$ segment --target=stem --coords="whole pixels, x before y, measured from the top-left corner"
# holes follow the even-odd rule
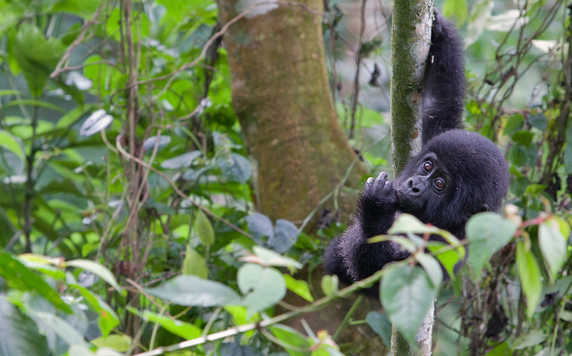
[[[37,152],[37,148],[35,143],[38,123],[38,107],[33,105],[32,118],[32,131],[30,152],[26,158],[26,183],[25,188],[24,211],[24,224],[23,228],[25,236],[25,253],[32,253],[31,233],[32,229],[32,209],[34,194],[34,188],[35,184],[34,177],[34,168],[35,156]]]

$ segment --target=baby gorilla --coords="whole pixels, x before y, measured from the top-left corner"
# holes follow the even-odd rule
[[[406,258],[408,254],[391,241],[368,244],[367,238],[386,233],[399,213],[410,213],[422,221],[449,231],[461,239],[465,237],[464,227],[469,218],[477,212],[498,210],[507,191],[509,178],[506,161],[496,146],[490,141],[479,134],[462,130],[450,130],[431,139],[424,147],[421,153],[411,159],[398,178],[393,182],[388,180],[388,175],[384,171],[375,179],[369,178],[360,199],[356,216],[354,222],[343,235],[332,241],[326,252],[325,259],[325,266],[328,273],[337,275],[344,283],[350,283],[367,277],[383,267],[386,263]]]
[[[395,243],[390,241],[368,244],[367,239],[387,232],[399,213],[410,213],[422,221],[449,231],[459,238],[465,238],[465,224],[472,215],[484,211],[497,211],[508,189],[509,179],[507,163],[498,148],[489,140],[479,134],[458,129],[461,125],[465,82],[462,43],[454,26],[436,12],[432,28],[432,41],[426,65],[423,98],[423,145],[421,153],[411,158],[401,174],[392,183],[384,171],[375,179],[369,178],[360,199],[354,221],[344,234],[331,242],[325,253],[325,268],[328,273],[337,275],[342,282],[351,283],[369,276],[390,262],[405,259],[409,255]]]

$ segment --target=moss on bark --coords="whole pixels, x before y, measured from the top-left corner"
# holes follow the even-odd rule
[[[315,0],[261,3],[257,6],[257,0],[219,0],[220,15],[223,23],[227,23],[246,10],[248,14],[232,25],[224,37],[232,78],[232,100],[241,125],[250,154],[258,163],[257,192],[257,208],[274,219],[283,218],[300,223],[343,178],[356,157],[340,127],[330,93],[327,74],[321,27],[322,11],[322,0]],[[359,163],[354,165],[346,185],[358,189],[365,170]],[[353,197],[348,207],[352,206],[356,197],[355,193]]]

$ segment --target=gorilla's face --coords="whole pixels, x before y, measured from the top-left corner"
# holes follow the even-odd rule
[[[459,130],[450,130],[435,137],[426,144],[420,154],[412,158],[396,180],[395,187],[399,203],[399,210],[414,215],[424,222],[429,222],[438,227],[464,234],[464,225],[473,214],[486,210],[497,211],[508,188],[508,167],[501,152],[491,141],[475,133]]]
[[[434,209],[443,203],[454,189],[455,186],[453,178],[447,169],[433,152],[429,152],[419,157],[414,162],[410,162],[398,179],[396,187],[400,210],[418,216],[425,216],[424,211]]]

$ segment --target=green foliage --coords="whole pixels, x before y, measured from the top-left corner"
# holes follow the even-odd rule
[[[138,348],[151,349],[243,327],[244,333],[217,339],[188,351],[194,355],[339,355],[344,352],[325,331],[315,332],[306,324],[304,334],[277,322],[264,327],[259,324],[288,313],[277,307],[288,289],[317,308],[327,304],[311,282],[322,255],[325,241],[340,233],[344,225],[333,221],[315,234],[300,230],[296,223],[257,213],[256,166],[250,159],[231,102],[230,72],[224,47],[202,53],[206,42],[217,30],[217,4],[214,0],[132,2],[129,26],[120,3],[91,0],[0,0],[0,263],[0,355],[117,355]],[[413,257],[384,271],[381,296],[386,313],[370,312],[364,320],[350,320],[343,328],[366,323],[389,345],[390,321],[412,342],[431,299],[448,309],[452,326],[447,329],[461,345],[454,349],[443,348],[444,331],[438,328],[435,341],[442,354],[463,354],[472,330],[484,330],[496,305],[502,305],[510,321],[497,338],[479,338],[489,355],[515,352],[565,354],[572,348],[570,303],[571,293],[570,191],[572,168],[572,124],[561,131],[556,124],[566,98],[562,79],[550,71],[555,65],[523,59],[532,73],[541,74],[550,90],[533,103],[498,107],[472,92],[483,72],[482,63],[493,63],[496,44],[515,16],[493,1],[446,0],[442,11],[466,27],[471,80],[466,113],[470,128],[498,138],[511,166],[511,191],[507,199],[517,210],[504,216],[490,213],[478,214],[467,225],[467,240],[461,241],[448,232],[423,223],[403,213],[386,236],[376,237],[370,242],[390,240],[403,246]],[[377,110],[385,104],[375,101],[375,111],[362,102],[358,105],[356,135],[351,141],[370,167],[387,167],[391,159],[391,134]],[[324,28],[338,46],[344,26],[338,1],[331,1]],[[379,63],[389,42],[375,36],[360,45],[360,54]],[[321,292],[329,298],[350,295],[334,276],[321,278]],[[333,95],[344,127],[350,126],[346,89]],[[360,99],[387,91],[383,77],[360,93]],[[524,13],[531,26],[539,23],[535,13],[545,9],[539,0]],[[544,40],[564,43],[564,37],[552,25]],[[530,86],[517,83],[515,96],[528,98]],[[459,268],[464,261],[470,270],[471,282]],[[327,49],[335,56],[345,52],[339,47]],[[513,46],[518,42],[513,36],[506,41]],[[310,273],[292,274],[302,267]],[[439,235],[439,242],[424,238]],[[561,142],[558,152],[550,144]],[[480,325],[462,321],[479,319]],[[134,57],[127,48],[132,40]],[[450,278],[443,278],[442,265]]]

